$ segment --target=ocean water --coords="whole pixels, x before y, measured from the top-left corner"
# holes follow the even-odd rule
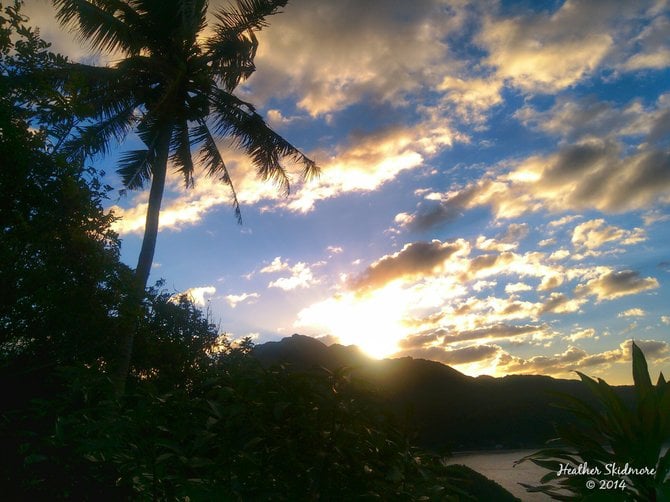
[[[530,462],[526,462],[514,468],[514,462],[538,450],[501,450],[497,451],[463,452],[455,454],[446,461],[451,464],[461,464],[467,466],[499,484],[524,502],[536,502],[553,500],[545,494],[529,493],[519,483],[534,485],[540,484],[540,480],[548,471]],[[670,447],[665,446],[660,455],[665,455]]]
[[[528,484],[539,484],[540,478],[548,472],[529,461],[514,467],[514,462],[537,450],[502,450],[500,451],[472,452],[457,453],[448,459],[448,463],[465,465],[499,484],[524,502],[536,502],[552,500],[544,494],[530,493],[517,483],[522,482]]]

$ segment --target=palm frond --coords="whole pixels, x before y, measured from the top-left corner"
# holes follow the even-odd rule
[[[113,139],[120,143],[124,140],[137,121],[135,114],[135,103],[130,103],[115,113],[111,113],[92,124],[83,126],[77,128],[77,132],[75,137],[65,143],[63,150],[67,157],[70,158],[80,155],[84,157],[90,157],[98,155],[108,155],[112,140]]]
[[[243,81],[249,78],[255,70],[254,60],[258,43],[256,38],[252,32],[250,37],[228,38],[222,38],[216,37],[209,40],[205,43],[207,54],[207,58],[211,63],[212,72],[216,79],[227,91],[231,92]]]
[[[60,74],[54,77],[68,92],[71,98],[72,112],[81,119],[88,119],[99,120],[124,112],[133,103],[138,105],[142,102],[139,77],[127,68],[104,68],[80,64],[69,64],[61,70]]]
[[[216,32],[226,36],[236,35],[249,30],[259,30],[267,26],[266,17],[278,13],[280,8],[284,7],[288,2],[288,0],[236,0],[237,7],[222,8],[214,15],[218,21],[215,27]]]
[[[151,167],[155,156],[153,150],[147,149],[141,150],[133,150],[125,152],[121,157],[118,164],[117,173],[121,176],[124,186],[131,190],[142,189],[151,178]]]
[[[141,26],[142,22],[141,16],[133,9],[130,3],[122,0],[54,0],[54,4],[57,10],[57,18],[62,25],[74,28],[79,34],[81,40],[90,42],[93,48],[111,52],[120,50],[127,54],[138,54],[142,46],[141,40],[142,34]]]
[[[205,28],[206,24],[207,0],[182,0],[177,7],[177,13],[181,20],[181,29],[182,33],[180,39],[188,46],[194,46],[196,43],[197,35]]]
[[[219,151],[212,134],[204,120],[200,120],[194,131],[193,137],[193,141],[200,144],[200,154],[205,166],[206,171],[209,176],[218,176],[220,180],[229,187],[231,193],[232,203],[238,223],[242,225],[242,219],[240,206],[235,188],[226,165]]]
[[[205,44],[208,56],[212,66],[212,70],[226,90],[231,91],[235,89],[240,82],[247,79],[255,71],[254,60],[258,45],[258,41],[254,33],[267,26],[266,17],[278,13],[280,8],[286,5],[287,0],[238,0],[237,8],[231,7],[219,10],[215,15],[217,22],[214,29],[214,34]]]
[[[194,167],[191,152],[191,143],[187,121],[184,120],[177,123],[174,131],[171,146],[172,153],[170,160],[177,166],[177,170],[183,174],[186,188],[193,187],[193,177]]]
[[[156,159],[156,147],[161,129],[167,124],[160,124],[153,116],[148,115],[140,122],[136,129],[138,135],[148,148],[144,149],[128,151],[123,154],[120,159],[118,165],[117,172],[121,177],[125,187],[132,190],[144,188],[145,183],[152,178],[154,163]]]
[[[275,181],[288,194],[290,190],[289,180],[285,168],[281,165],[280,158],[288,157],[304,165],[303,176],[309,178],[318,174],[319,169],[315,162],[307,157],[298,149],[270,128],[251,105],[220,89],[213,89],[210,96],[211,103],[214,110],[216,133],[231,136],[250,156],[262,179]]]

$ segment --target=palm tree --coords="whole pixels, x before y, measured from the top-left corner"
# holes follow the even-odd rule
[[[169,162],[182,174],[187,188],[193,185],[194,161],[192,151],[196,150],[207,174],[217,177],[230,188],[235,214],[241,223],[240,207],[229,172],[215,141],[215,137],[228,138],[249,155],[261,178],[274,180],[288,194],[289,180],[281,159],[289,158],[303,166],[303,178],[319,173],[316,164],[270,128],[252,105],[235,96],[232,92],[255,71],[254,60],[258,44],[255,32],[266,26],[265,18],[278,12],[289,0],[237,0],[236,5],[219,10],[212,30],[205,33],[208,0],[54,0],[59,22],[75,29],[83,41],[120,59],[107,68],[73,63],[68,69],[69,80],[75,80],[86,111],[85,119],[66,149],[70,155],[89,156],[107,154],[113,143],[122,141],[134,130],[145,145],[143,149],[128,151],[120,159],[118,171],[127,189],[141,189],[151,181],[144,235],[136,269],[136,294],[142,295],[146,287],[153,259],[158,231],[160,210]],[[132,354],[134,330],[130,328],[121,359],[118,376],[122,393]]]

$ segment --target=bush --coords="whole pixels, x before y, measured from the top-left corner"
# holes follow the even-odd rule
[[[542,485],[536,486],[524,485],[528,491],[545,493],[557,500],[611,500],[660,501],[670,500],[670,452],[666,449],[670,441],[670,387],[661,373],[656,386],[652,384],[644,355],[636,344],[632,343],[634,385],[636,402],[634,407],[627,406],[616,392],[603,380],[596,381],[582,373],[578,373],[583,383],[594,396],[598,406],[593,406],[586,402],[569,395],[562,395],[562,406],[573,414],[575,418],[573,422],[557,426],[558,438],[552,441],[555,445],[539,451],[519,461],[530,461],[551,471],[541,479]],[[581,466],[599,470],[600,474],[567,475],[559,476],[562,467],[577,469]],[[612,466],[618,469],[633,468],[632,473],[619,475],[613,471]],[[610,489],[600,491],[601,482]],[[646,469],[654,469],[652,474],[642,473]]]

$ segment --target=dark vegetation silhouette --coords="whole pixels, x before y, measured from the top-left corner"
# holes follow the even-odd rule
[[[143,189],[150,181],[150,187],[144,235],[135,273],[137,299],[130,298],[122,313],[128,322],[115,374],[117,392],[122,395],[133,349],[133,322],[138,313],[136,308],[147,285],[158,235],[160,209],[169,165],[182,175],[186,188],[194,185],[194,162],[192,150],[196,150],[207,174],[218,179],[229,187],[235,213],[241,223],[240,209],[230,172],[215,141],[222,138],[246,152],[261,178],[275,181],[285,193],[289,193],[289,178],[282,160],[287,158],[303,166],[302,175],[307,178],[318,173],[316,164],[268,126],[252,105],[237,97],[233,91],[255,71],[254,60],[258,45],[255,33],[267,25],[265,20],[287,4],[287,0],[240,0],[215,12],[216,22],[206,31],[208,2],[204,0],[119,0],[103,2],[86,0],[54,0],[58,19],[63,25],[74,28],[82,41],[110,55],[115,62],[111,66],[99,67],[79,63],[65,65],[62,80],[64,86],[77,85],[86,90],[77,94],[79,117],[71,129],[72,136],[63,145],[70,159],[105,155],[132,131],[137,133],[145,148],[126,152],[120,159],[118,170],[127,189]]]
[[[122,396],[114,392],[113,370],[120,336],[127,327],[122,315],[123,306],[137,291],[134,272],[119,262],[119,240],[110,227],[114,217],[104,212],[102,204],[110,189],[99,182],[101,174],[78,159],[63,156],[62,140],[74,123],[68,115],[79,105],[70,98],[89,91],[72,83],[57,89],[37,76],[57,73],[66,60],[53,54],[20,14],[18,3],[0,7],[0,276],[0,389],[0,491],[3,500],[443,500],[513,500],[503,489],[465,468],[446,467],[440,457],[416,448],[406,428],[367,385],[344,370],[305,374],[265,367],[250,355],[252,345],[248,340],[233,344],[187,297],[177,297],[161,289],[161,283],[143,292],[134,329],[135,340],[126,391]]]
[[[636,344],[632,343],[632,364],[634,384],[634,401],[628,404],[603,380],[596,381],[582,373],[578,373],[582,383],[592,396],[591,402],[568,394],[559,394],[560,406],[579,420],[557,426],[558,437],[552,440],[547,447],[519,461],[530,461],[548,470],[538,486],[524,485],[529,491],[547,494],[556,500],[630,500],[650,502],[670,500],[670,386],[661,372],[656,387],[652,383],[644,355]],[[577,470],[580,465],[599,470],[600,474],[588,473],[580,475],[558,475],[562,466]]]

